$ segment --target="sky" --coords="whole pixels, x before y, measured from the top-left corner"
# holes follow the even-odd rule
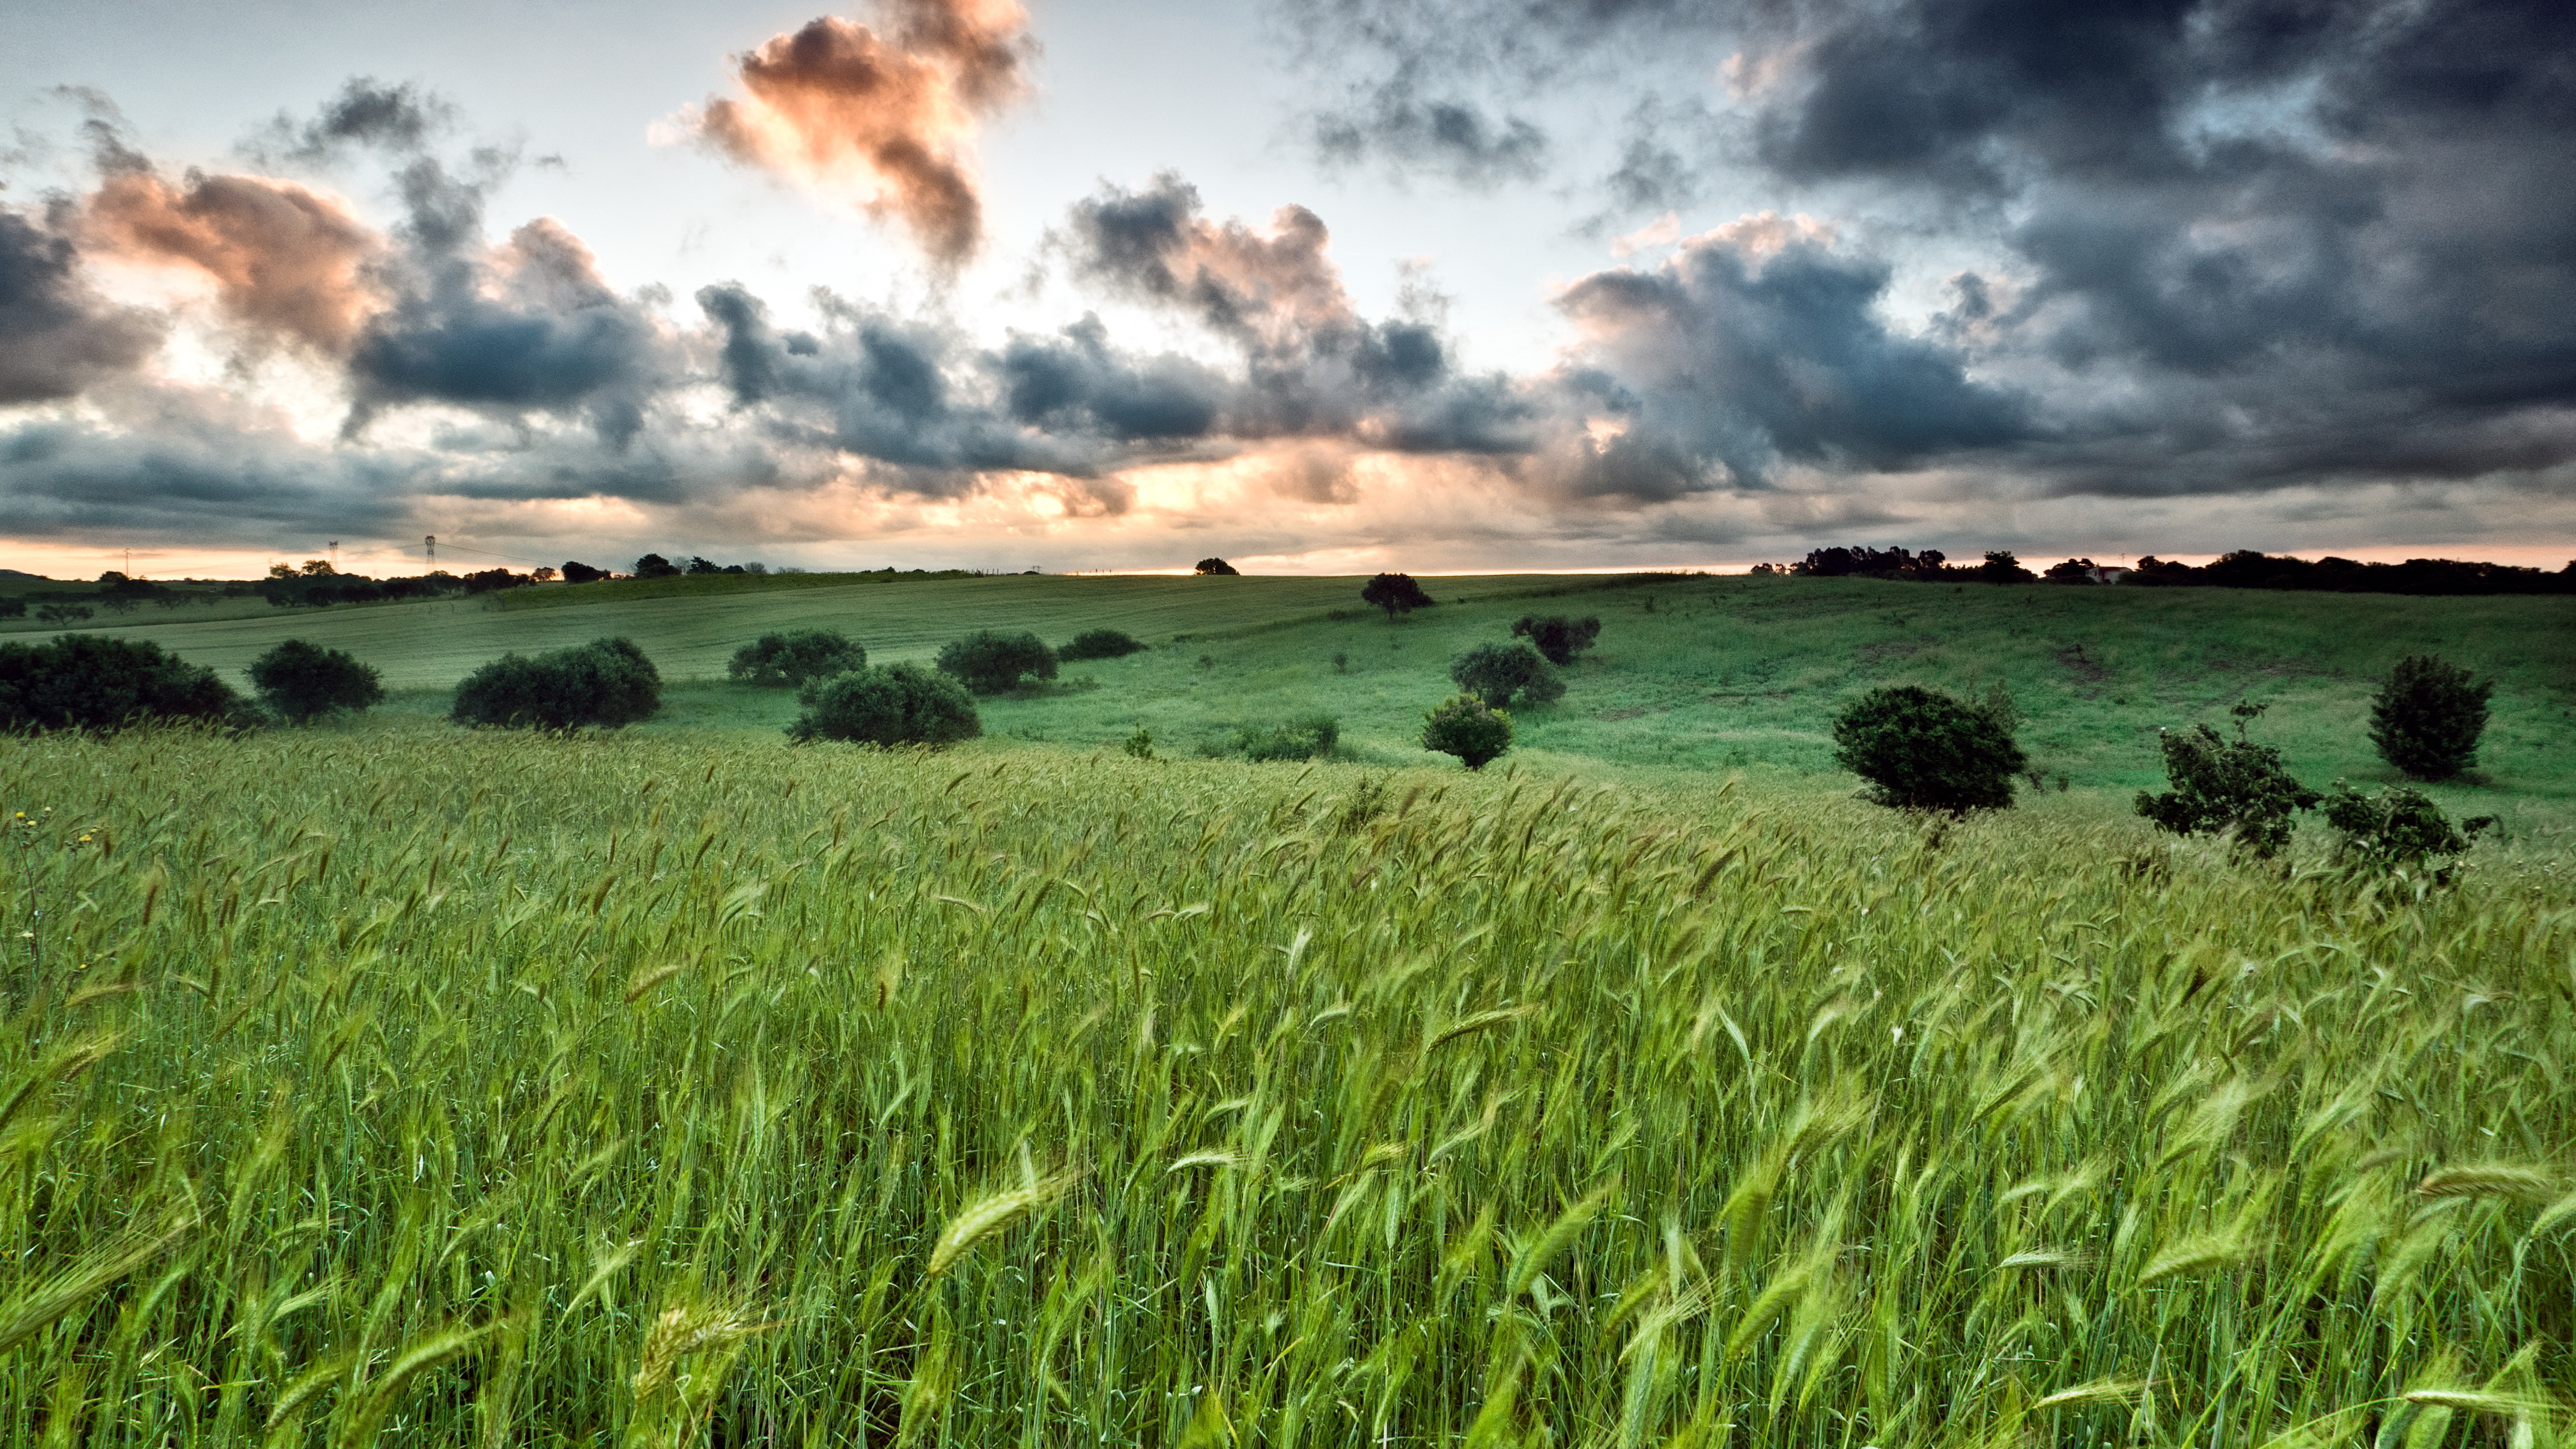
[[[900,0],[832,12],[782,4],[17,0],[0,57],[0,565],[59,576],[233,574],[338,550],[343,568],[415,573],[433,533],[444,565],[627,564],[644,551],[812,568],[1175,569],[1212,554],[1267,573],[1744,566],[1838,543],[2120,560],[2263,550],[2565,564],[2576,546],[2576,7],[2483,0],[1740,0]]]

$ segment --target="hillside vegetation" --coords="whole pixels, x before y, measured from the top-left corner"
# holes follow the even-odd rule
[[[2137,852],[2128,833],[2032,811],[1933,831],[1850,800],[1716,783],[1629,794],[1544,778],[1156,762],[1004,746],[924,757],[700,733],[555,740],[392,719],[353,735],[51,737],[0,754],[0,795],[27,812],[5,907],[35,930],[8,966],[0,1241],[0,1423],[71,1443],[1816,1444],[2563,1442],[2575,1282],[2576,918],[2562,877],[2497,867],[2449,891],[2234,869],[2215,850]]]

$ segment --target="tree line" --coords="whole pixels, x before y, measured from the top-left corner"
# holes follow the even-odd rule
[[[2242,549],[2197,566],[2145,556],[2133,567],[2099,565],[2088,558],[2068,558],[2035,575],[2008,550],[1987,551],[1977,565],[1952,564],[1941,550],[1911,551],[1905,548],[1833,547],[1811,550],[1802,561],[1782,569],[1760,564],[1756,573],[1784,572],[1799,577],[1867,578],[1915,582],[2040,583],[2081,586],[2111,583],[2131,587],[2205,587],[2419,595],[2562,594],[2576,592],[2576,560],[2557,572],[2494,563],[2422,558],[2392,564],[2359,561],[2331,556],[2315,560]]]

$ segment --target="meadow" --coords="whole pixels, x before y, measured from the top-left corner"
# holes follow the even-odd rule
[[[330,628],[411,631],[414,690],[361,720],[230,738],[170,729],[0,747],[9,950],[0,1005],[0,1421],[9,1442],[76,1445],[1916,1445],[2555,1446],[2576,1433],[2576,885],[2568,877],[2566,604],[1658,578],[1437,581],[1442,606],[1401,621],[1333,617],[1352,581],[999,579],[774,587],[510,608],[411,605],[172,625],[171,646],[210,663]],[[2149,834],[2121,790],[2153,779],[2152,723],[2259,697],[2302,773],[2376,778],[2356,721],[2382,655],[2431,646],[2501,679],[2487,765],[2444,799],[2504,808],[2513,837],[2448,883],[2337,870],[2311,830],[2283,867]],[[844,627],[881,658],[919,658],[964,626],[1134,627],[1156,647],[985,706],[988,738],[938,755],[785,743],[786,695],[705,681],[748,632],[809,622]],[[2022,702],[2034,755],[2079,779],[1962,823],[1869,807],[1819,759],[1831,706],[1864,683],[2000,677]],[[454,728],[423,678],[536,628],[635,634],[682,682],[651,725],[562,738]],[[1524,714],[1525,749],[1475,776],[1404,746],[1450,652],[1535,607],[1606,619],[1564,703]],[[1194,758],[1195,734],[1312,707],[1341,712],[1360,759],[1304,766]],[[1151,761],[1114,747],[1143,717],[1167,746]]]
[[[2576,921],[2563,875],[2499,866],[2450,889],[2253,871],[2077,820],[1993,816],[1938,831],[1856,803],[1717,781],[1641,799],[1567,778],[1174,762],[997,746],[932,756],[782,747],[736,735],[567,742],[395,722],[370,739],[141,733],[12,747],[4,794],[34,820],[15,840],[8,1083],[0,1112],[0,1418],[18,1442],[85,1444],[1818,1444],[2559,1442],[2576,1338],[2576,1207],[2565,1159],[2576,1117]]]

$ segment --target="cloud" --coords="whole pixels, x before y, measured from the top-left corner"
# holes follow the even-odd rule
[[[137,367],[158,347],[163,332],[158,319],[138,309],[116,306],[99,295],[80,273],[77,248],[71,238],[14,210],[0,208],[0,405],[42,402],[74,397],[89,386]]]
[[[1355,87],[1348,104],[1313,116],[1310,123],[1315,149],[1328,163],[1348,165],[1376,157],[1401,171],[1428,171],[1474,189],[1536,179],[1543,170],[1551,143],[1544,129],[1522,115],[1492,115],[1475,100],[1461,97],[1423,98],[1419,78],[1407,68],[1392,77]]]
[[[299,123],[283,112],[241,149],[262,165],[301,164],[309,167],[327,164],[357,148],[393,155],[419,154],[432,139],[455,124],[456,108],[443,97],[411,83],[387,85],[371,77],[352,77],[315,115]]]
[[[982,239],[982,204],[973,173],[971,147],[977,123],[1025,91],[1026,14],[1014,0],[902,0],[890,7],[891,29],[885,33],[840,17],[825,16],[734,58],[744,98],[714,98],[683,120],[706,144],[733,160],[829,190],[858,189],[869,208],[901,219],[933,259],[952,265],[970,258]]]
[[[83,207],[84,234],[96,249],[141,262],[195,268],[215,281],[223,307],[235,319],[264,335],[288,339],[327,354],[344,354],[378,301],[364,271],[381,248],[381,238],[354,216],[342,200],[290,182],[190,171],[181,186],[170,185],[145,167],[111,173]]]

